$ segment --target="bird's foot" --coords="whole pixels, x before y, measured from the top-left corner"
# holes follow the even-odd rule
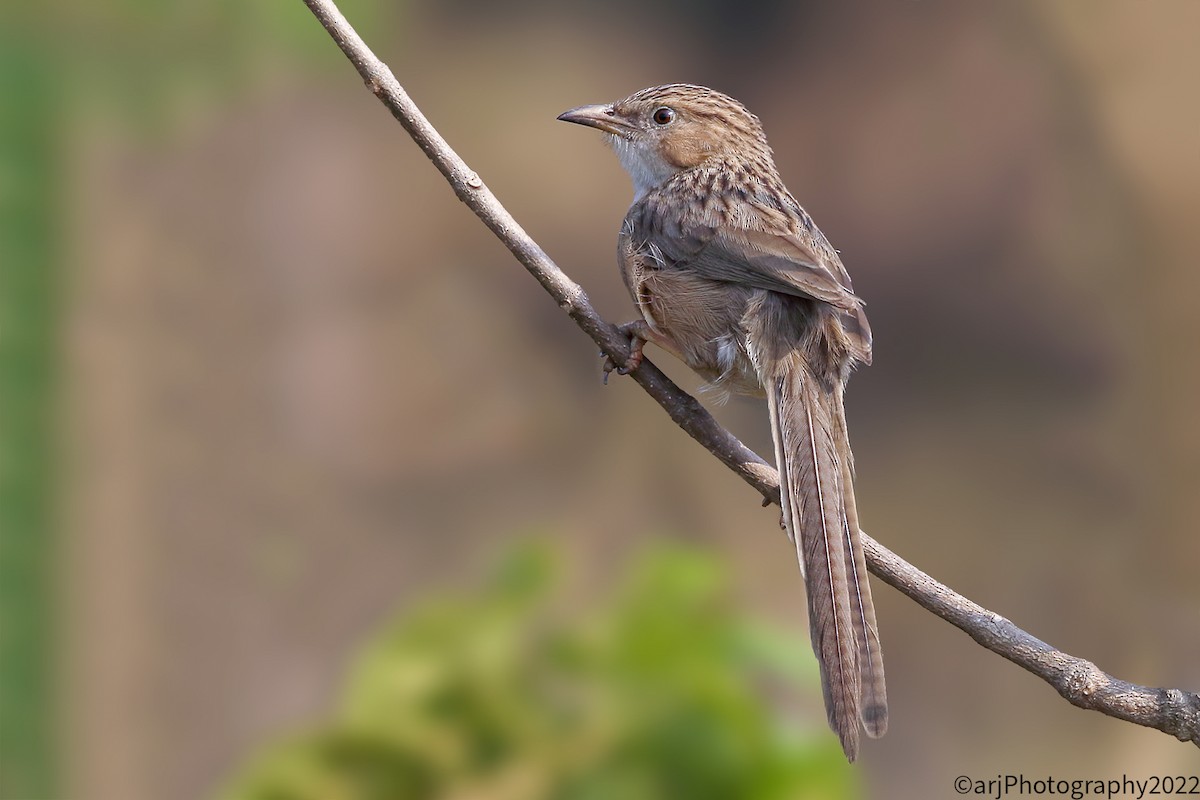
[[[603,365],[603,382],[607,384],[609,374],[615,371],[620,375],[628,375],[639,367],[644,359],[643,349],[645,344],[652,336],[648,324],[643,320],[636,320],[619,326],[618,331],[629,340],[630,353],[624,364],[617,364],[611,355],[605,355]]]

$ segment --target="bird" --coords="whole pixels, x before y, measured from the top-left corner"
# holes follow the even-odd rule
[[[859,754],[860,729],[873,739],[886,733],[888,714],[881,646],[866,568],[853,486],[854,468],[842,398],[853,367],[872,362],[872,336],[862,303],[837,252],[784,185],[759,118],[731,96],[697,84],[669,84],[643,89],[612,103],[580,106],[562,113],[557,119],[602,131],[633,183],[634,197],[618,233],[619,271],[641,318],[620,327],[630,341],[631,354],[622,366],[607,360],[604,371],[626,374],[640,367],[646,342],[660,346],[698,373],[719,399],[733,395],[765,396],[780,484],[782,523],[797,552],[808,601],[810,636],[819,667],[828,722],[851,763]]]

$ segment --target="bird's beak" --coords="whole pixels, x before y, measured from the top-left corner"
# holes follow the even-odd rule
[[[627,137],[633,128],[620,116],[616,114],[612,104],[581,106],[567,111],[557,116],[558,120],[589,126],[617,136]]]

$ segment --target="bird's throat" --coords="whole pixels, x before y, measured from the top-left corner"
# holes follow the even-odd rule
[[[623,167],[632,179],[634,190],[634,203],[644,197],[648,192],[669,180],[679,170],[664,159],[655,149],[618,136],[610,136],[611,144]]]

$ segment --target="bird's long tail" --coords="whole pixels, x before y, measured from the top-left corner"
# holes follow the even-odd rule
[[[860,720],[869,736],[882,736],[888,722],[881,651],[861,543],[852,485],[852,457],[848,445],[840,387],[823,387],[796,352],[774,363],[762,378],[766,388],[777,464],[780,472],[781,496],[785,526],[796,546],[807,589],[812,644],[819,661],[826,709],[830,725],[838,735],[848,759],[854,761],[858,750]]]

